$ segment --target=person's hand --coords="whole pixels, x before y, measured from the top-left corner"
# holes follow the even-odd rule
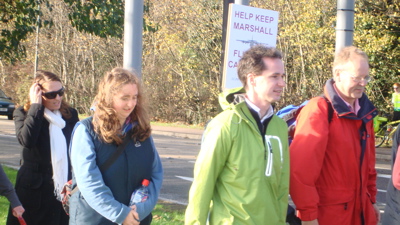
[[[375,210],[375,214],[377,219],[377,224],[379,224],[381,218],[380,211],[377,205],[375,204],[373,204],[374,210]]]
[[[302,225],[319,225],[318,221],[316,218],[315,220],[309,221],[302,221]]]
[[[37,103],[42,104],[42,91],[40,85],[37,83],[35,83],[31,86],[29,94],[30,96],[30,103]]]
[[[138,221],[139,221],[139,216],[136,210],[137,210],[137,206],[135,205],[133,205],[129,207],[132,209],[132,210],[134,214],[134,218]]]
[[[13,207],[12,212],[13,216],[18,217],[16,218],[21,217],[22,217],[22,213],[23,214],[25,210],[22,206],[18,206],[14,208]]]
[[[136,211],[136,205],[132,205],[134,206],[131,206],[131,210],[132,209],[125,219],[123,223],[123,225],[139,225],[140,223],[138,213]]]

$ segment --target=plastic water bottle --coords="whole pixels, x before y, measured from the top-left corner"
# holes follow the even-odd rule
[[[142,186],[133,192],[131,196],[130,203],[129,205],[131,206],[137,203],[146,201],[148,197],[149,193],[148,190],[148,186],[150,182],[149,180],[145,179],[142,182]]]

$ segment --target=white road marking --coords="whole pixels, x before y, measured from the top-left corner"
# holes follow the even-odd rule
[[[386,178],[390,179],[391,177],[391,175],[382,174],[378,174],[377,177]]]
[[[16,138],[16,136],[15,135],[1,134],[0,135],[0,136],[11,137]]]
[[[194,178],[190,177],[179,176],[175,176],[175,177],[185,180],[193,182]]]
[[[174,200],[161,197],[158,198],[163,201],[179,204],[182,205],[187,205],[187,203],[182,202]]]

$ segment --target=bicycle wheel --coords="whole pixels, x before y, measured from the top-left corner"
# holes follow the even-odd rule
[[[375,133],[375,147],[379,147],[386,141],[388,137],[387,134],[388,136],[386,129],[387,131],[387,126],[383,126],[385,127],[382,127],[379,131]]]

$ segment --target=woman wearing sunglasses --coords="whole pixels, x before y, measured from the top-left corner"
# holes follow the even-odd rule
[[[64,88],[58,76],[51,72],[38,70],[33,84],[30,88],[28,102],[22,107],[20,107],[14,111],[14,116],[16,135],[19,142],[22,146],[22,165],[18,172],[15,189],[20,200],[25,209],[23,217],[28,225],[67,225],[69,222],[69,218],[63,210],[61,202],[61,193],[63,185],[71,178],[71,172],[69,163],[68,146],[73,128],[78,121],[77,111],[69,106],[63,98],[64,92]],[[19,225],[18,220],[12,216],[12,212],[10,209],[7,224],[8,225]]]

